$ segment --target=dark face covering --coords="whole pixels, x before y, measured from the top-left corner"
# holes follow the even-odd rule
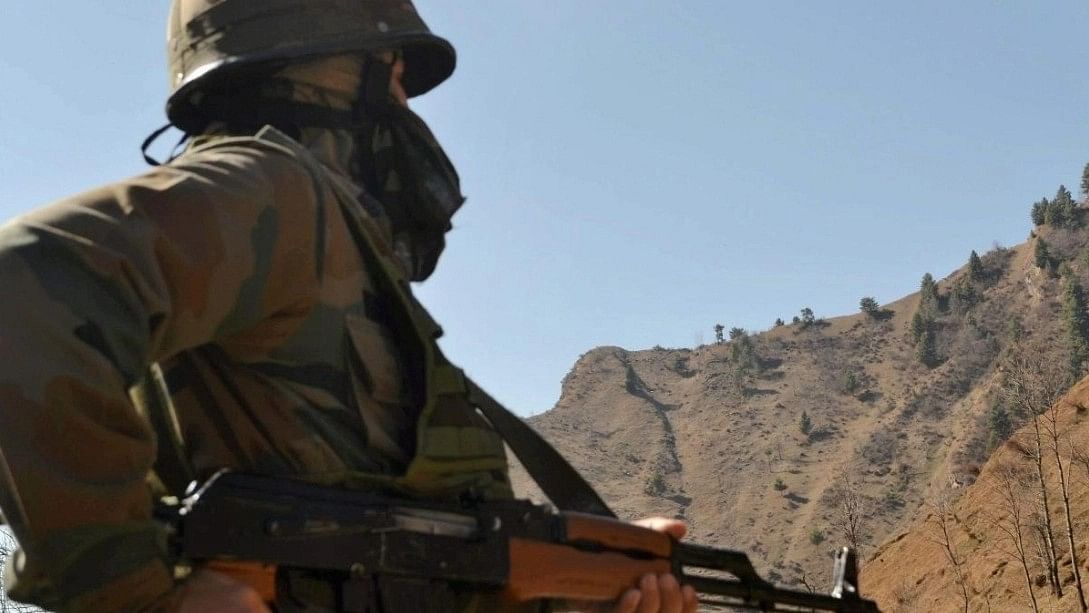
[[[412,280],[420,281],[431,275],[445,244],[444,234],[451,229],[451,218],[465,200],[460,191],[458,176],[452,164],[423,120],[406,107],[391,100],[388,93],[390,65],[373,59],[368,65],[363,81],[363,120],[357,135],[357,171],[367,191],[380,202],[391,221],[396,252]]]
[[[224,133],[251,134],[267,123],[296,136],[301,128],[314,127],[347,130],[354,134],[355,144],[351,171],[390,220],[395,251],[411,281],[422,281],[431,275],[445,246],[444,234],[451,229],[451,218],[465,200],[460,191],[458,176],[450,161],[423,120],[392,97],[390,89],[393,65],[379,57],[369,56],[362,63],[358,96],[351,111],[318,101],[321,88],[311,84],[306,87],[307,97],[299,94],[300,85],[291,78],[276,77],[277,67],[251,74],[249,81],[231,81],[202,93],[201,123],[184,126],[185,130],[195,134],[207,131],[212,122],[220,124]],[[161,130],[144,142],[145,156],[147,148]]]

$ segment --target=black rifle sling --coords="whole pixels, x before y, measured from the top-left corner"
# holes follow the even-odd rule
[[[470,403],[477,406],[514,453],[530,475],[557,508],[561,510],[587,513],[615,518],[616,516],[588,482],[582,476],[553,446],[527,424],[466,377]]]
[[[158,364],[152,364],[147,370],[143,378],[130,391],[136,410],[141,413],[156,435],[156,457],[152,471],[170,495],[181,497],[196,477],[185,451],[185,444],[161,369]]]

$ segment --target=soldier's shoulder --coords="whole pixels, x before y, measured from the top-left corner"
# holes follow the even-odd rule
[[[313,159],[304,147],[280,132],[266,130],[254,136],[227,137],[214,139],[193,148],[169,164],[170,168],[190,172],[204,168],[214,172],[226,172],[251,176],[255,180],[278,181],[282,180],[293,181],[307,178],[316,179],[317,167]]]

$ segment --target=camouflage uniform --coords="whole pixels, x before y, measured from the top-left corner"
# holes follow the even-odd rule
[[[172,94],[166,108],[173,123],[197,137],[182,157],[137,177],[82,194],[17,218],[0,228],[0,283],[11,298],[0,305],[0,505],[20,541],[10,592],[15,598],[66,611],[169,611],[180,599],[162,528],[151,520],[153,467],[200,479],[223,467],[352,487],[380,488],[418,497],[510,497],[502,442],[466,400],[464,377],[443,358],[435,342],[440,330],[412,297],[408,283],[430,275],[451,216],[462,201],[454,171],[422,122],[398,104],[392,107],[390,54],[404,56],[403,94],[424,94],[454,71],[454,48],[427,29],[409,0],[172,0],[168,42]],[[278,109],[288,135],[264,125],[270,109]],[[307,597],[328,606],[328,586],[319,586]]]
[[[0,229],[0,282],[10,298],[0,303],[0,451],[4,461],[0,502],[26,553],[11,595],[52,608],[75,611],[169,610],[178,600],[161,529],[150,520],[151,498],[145,481],[156,455],[156,438],[140,413],[160,374],[173,404],[184,452],[197,475],[227,467],[352,486],[378,485],[437,497],[474,487],[485,496],[509,495],[500,443],[465,407],[439,407],[426,439],[416,425],[427,402],[421,391],[434,364],[405,349],[410,331],[396,321],[398,308],[387,284],[409,285],[388,267],[394,261],[389,223],[345,170],[343,155],[345,134],[332,130],[305,130],[298,143],[268,129],[261,137],[206,137],[175,161],[142,175],[70,198],[13,220]],[[458,456],[455,448],[483,450],[481,460],[453,479],[417,462],[423,454]],[[362,251],[352,225],[363,229],[374,253]]]

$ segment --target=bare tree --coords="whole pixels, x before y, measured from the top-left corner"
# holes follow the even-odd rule
[[[1071,458],[1075,465],[1080,465],[1086,472],[1089,478],[1089,453],[1085,450],[1077,448],[1072,448]]]
[[[1059,360],[1049,359],[1041,348],[1028,346],[1012,354],[1003,367],[1003,394],[1010,405],[1030,416],[1033,426],[1033,445],[1028,449],[1035,468],[1038,500],[1040,506],[1049,580],[1056,597],[1062,598],[1062,585],[1058,570],[1058,556],[1051,516],[1050,502],[1044,466],[1044,446],[1040,415],[1052,407],[1069,387],[1069,372]]]
[[[1037,509],[1030,515],[1029,528],[1034,554],[1037,563],[1045,569],[1049,569],[1050,559],[1050,555],[1048,551],[1043,523],[1039,516],[1039,510]],[[1055,601],[1057,598],[1053,588],[1044,592],[1047,602],[1046,610],[1050,612],[1055,611]],[[1049,582],[1050,586],[1051,576],[1046,573],[1045,577]]]
[[[832,490],[833,502],[838,511],[833,516],[830,522],[833,528],[841,532],[848,545],[857,553],[860,560],[863,541],[863,526],[864,518],[868,510],[866,498],[860,493],[848,474],[844,472]]]
[[[1029,563],[1030,558],[1025,535],[1028,511],[1024,507],[1022,496],[1030,479],[1019,466],[1007,462],[998,466],[994,473],[994,480],[990,486],[1001,502],[1001,515],[995,513],[989,517],[992,526],[997,529],[1001,536],[1011,548],[997,547],[999,551],[1020,563],[1026,582],[1026,587],[1031,604],[1034,613],[1039,613],[1039,608],[1033,588],[1033,583]]]
[[[1055,462],[1060,484],[1060,491],[1064,508],[1072,574],[1077,592],[1079,609],[1081,613],[1087,613],[1089,609],[1086,602],[1077,552],[1075,545],[1075,534],[1071,511],[1067,472],[1068,465],[1064,464],[1065,460],[1060,450],[1060,446],[1064,439],[1062,428],[1060,424],[1060,414],[1062,403],[1057,401],[1043,413],[1041,421],[1046,435],[1046,442]]]
[[[958,552],[958,548],[953,537],[953,533],[956,529],[958,520],[953,509],[953,505],[947,493],[943,493],[936,500],[926,503],[931,512],[926,519],[932,530],[931,534],[928,539],[941,547],[952,569],[955,583],[960,589],[963,601],[963,613],[968,613],[970,602],[968,580],[964,567],[964,558]]]

